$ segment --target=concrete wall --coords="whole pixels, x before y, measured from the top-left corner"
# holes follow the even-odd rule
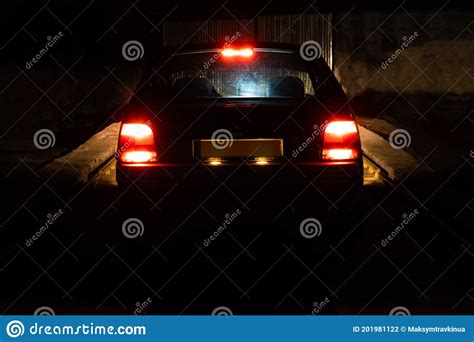
[[[402,10],[391,17],[389,13],[376,12],[343,14],[338,12],[334,16],[335,29],[334,40],[334,64],[336,75],[341,82],[347,94],[351,96],[356,96],[368,91],[413,94],[430,94],[437,95],[446,93],[454,95],[465,95],[474,94],[474,12],[451,11],[407,13]]]
[[[439,96],[443,94],[467,96],[474,94],[474,33],[473,12],[452,11],[407,13],[402,10],[393,16],[380,12],[369,12],[333,13],[333,22],[336,26],[334,32],[334,66],[336,74],[348,94],[353,96],[376,92],[396,94],[401,91],[407,96],[422,94]],[[102,82],[108,71],[102,66],[96,66],[97,71],[72,71],[74,80],[67,75],[44,95],[28,78],[32,79],[42,90],[48,90],[63,73],[59,68],[55,73],[38,65],[27,71],[22,64],[34,54],[29,52],[19,59],[28,77],[22,75],[15,64],[4,64],[0,70],[0,99],[2,136],[9,132],[40,126],[45,122],[68,126],[89,118],[108,116],[113,109],[128,99],[130,95],[128,88],[133,89],[139,78],[139,71],[118,65],[114,73],[125,83],[126,87],[110,75]],[[114,49],[108,49],[105,60],[121,59],[120,47],[126,39],[117,40],[115,34],[109,34],[104,37],[114,42]],[[68,34],[55,48],[59,49],[73,39]],[[468,101],[458,112],[465,115]],[[63,112],[70,113],[72,121],[65,119]],[[122,28],[119,33],[123,34],[126,30]]]
[[[62,71],[40,70],[28,70],[24,75],[14,66],[7,66],[0,68],[0,107],[2,111],[0,120],[2,129],[0,133],[0,137],[8,137],[23,132],[27,134],[32,130],[46,127],[57,130],[74,126],[97,124],[107,119],[114,111],[131,97],[132,93],[141,76],[141,72],[139,68],[109,66],[109,71],[104,67],[86,71],[73,71],[69,76]],[[113,70],[113,74],[108,72]]]

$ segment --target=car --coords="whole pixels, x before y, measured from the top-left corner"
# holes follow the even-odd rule
[[[117,182],[120,188],[127,189],[135,185],[147,190],[153,189],[165,193],[175,185],[211,192],[223,184],[236,191],[247,189],[255,193],[266,187],[273,190],[270,201],[296,191],[296,196],[307,187],[316,188],[322,200],[335,207],[352,193],[357,193],[363,182],[362,150],[355,116],[339,83],[323,58],[308,59],[300,53],[300,46],[288,44],[256,44],[220,47],[215,45],[192,47],[161,56],[160,60],[146,71],[130,102],[123,110],[117,153]],[[309,204],[319,203],[313,197]]]

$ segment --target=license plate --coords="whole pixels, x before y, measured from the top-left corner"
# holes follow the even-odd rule
[[[200,159],[214,158],[265,157],[271,158],[283,156],[283,139],[235,139],[222,144],[221,141],[209,139],[203,140],[193,140],[193,155],[202,158]]]

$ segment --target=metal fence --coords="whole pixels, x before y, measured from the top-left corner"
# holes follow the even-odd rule
[[[317,14],[293,15],[271,15],[259,16],[254,19],[239,19],[200,21],[168,21],[163,24],[163,42],[164,46],[172,46],[177,45],[216,42],[224,42],[230,40],[234,35],[239,35],[239,42],[247,42],[251,41],[266,42],[295,43],[301,43],[307,40],[314,40],[320,43],[322,50],[322,54],[329,66],[332,68],[333,62],[333,52],[332,45],[333,40],[331,26],[332,18],[332,14],[328,13],[319,13]]]

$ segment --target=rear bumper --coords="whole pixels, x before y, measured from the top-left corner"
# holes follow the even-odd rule
[[[120,186],[125,186],[135,183],[145,185],[149,188],[164,189],[177,184],[184,187],[208,187],[224,183],[228,186],[254,187],[260,185],[267,185],[288,186],[314,184],[345,187],[362,184],[363,178],[362,160],[346,162],[330,162],[296,163],[288,162],[283,164],[253,165],[243,162],[214,166],[197,163],[193,165],[189,164],[163,164],[141,165],[117,164],[117,181]]]
[[[178,218],[189,214],[199,218],[204,222],[203,227],[214,226],[209,221],[209,212],[216,218],[224,217],[238,207],[244,214],[238,216],[239,224],[251,227],[273,227],[277,223],[283,230],[298,226],[305,218],[315,217],[329,227],[329,221],[340,227],[336,229],[328,229],[328,234],[344,231],[339,221],[347,221],[363,190],[363,174],[362,161],[355,162],[294,164],[290,162],[285,164],[256,166],[246,164],[210,166],[200,164],[192,165],[117,166],[117,180],[126,200],[125,207],[135,208],[137,203],[163,208],[162,216]],[[195,230],[199,224],[194,224],[190,230]],[[205,210],[195,210],[204,205]]]

